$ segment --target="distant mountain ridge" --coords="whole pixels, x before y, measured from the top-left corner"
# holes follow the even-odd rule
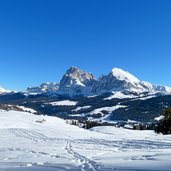
[[[3,94],[11,92],[11,91],[4,88],[0,86],[0,94]]]
[[[12,105],[21,106],[35,110],[39,114],[41,114],[60,117],[66,119],[70,119],[93,120],[103,122],[117,121],[118,122],[122,121],[126,122],[130,120],[141,122],[153,122],[155,118],[160,116],[163,109],[171,106],[171,88],[165,86],[155,85],[148,82],[142,81],[130,73],[119,68],[113,68],[109,74],[103,75],[97,79],[95,77],[92,73],[86,72],[76,67],[71,67],[66,72],[59,83],[44,83],[39,86],[27,88],[27,91],[21,92],[13,92],[0,88],[0,103],[2,104],[1,108],[4,109],[3,105]]]
[[[50,93],[56,93],[54,92],[58,91],[59,88],[59,84],[57,83],[50,83],[46,82],[48,83],[43,83],[39,86],[35,87],[31,87],[27,89],[27,93],[30,94],[35,94]]]
[[[109,74],[101,76],[100,78],[96,79],[94,75],[92,73],[86,72],[76,67],[70,67],[63,76],[60,82],[61,83],[44,83],[41,85],[37,87],[32,87],[27,89],[27,93],[29,94],[33,93],[37,94],[42,93],[54,93],[69,96],[71,97],[76,96],[86,96],[99,95],[104,93],[119,92],[130,94],[128,93],[134,93],[138,95],[144,93],[149,94],[153,94],[160,93],[165,95],[166,94],[171,94],[171,88],[166,86],[159,85],[155,85],[148,82],[142,81],[140,80],[130,73],[119,68],[113,68],[111,72]]]
[[[89,96],[100,95],[106,93],[111,93],[115,94],[119,92],[121,94],[123,94],[127,96],[130,94],[130,98],[132,95],[140,96],[142,94],[159,94],[164,95],[171,94],[171,87],[164,86],[160,85],[155,85],[145,81],[142,81],[130,73],[119,68],[113,68],[111,72],[107,75],[103,75],[97,79],[95,77],[92,73],[86,72],[76,67],[71,66],[66,72],[63,76],[59,83],[44,83],[39,86],[35,87],[31,87],[27,89],[24,93],[28,95],[44,94],[48,93],[49,94],[57,94],[71,97],[78,96]],[[6,89],[0,87],[0,94],[8,93],[11,91],[5,90]]]

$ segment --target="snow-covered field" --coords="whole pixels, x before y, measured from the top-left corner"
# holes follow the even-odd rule
[[[159,171],[171,170],[171,136],[157,135],[151,131],[140,131],[128,130],[120,128],[110,127],[98,127],[88,130],[65,124],[65,121],[58,118],[46,116],[36,115],[24,112],[20,112],[10,111],[11,112],[0,111],[0,171],[51,171],[70,170],[75,171],[79,170],[86,171],[108,171],[112,170],[119,171]]]
[[[90,112],[89,114],[92,115],[100,113],[103,111],[107,111],[107,112],[111,113],[116,110],[120,108],[124,108],[128,106],[119,105],[115,105],[117,106],[107,107],[98,108]]]
[[[74,101],[66,100],[62,101],[60,101],[48,103],[49,104],[51,104],[53,106],[73,106],[77,105],[78,102]]]

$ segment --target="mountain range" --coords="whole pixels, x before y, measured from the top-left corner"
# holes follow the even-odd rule
[[[97,79],[95,77],[92,73],[86,72],[76,67],[70,67],[66,72],[59,83],[44,83],[39,86],[35,87],[31,87],[27,89],[26,93],[31,94],[50,93],[54,93],[72,97],[77,96],[87,96],[100,95],[105,93],[114,92],[114,93],[119,92],[128,93],[132,94],[133,93],[137,95],[146,94],[154,94],[158,93],[163,94],[171,94],[171,88],[166,86],[156,85],[150,83],[145,81],[140,80],[130,73],[119,68],[113,68],[111,72],[107,75],[103,75]]]
[[[24,108],[31,108],[41,114],[60,117],[66,119],[82,119],[86,120],[89,119],[107,122],[116,121],[124,121],[131,120],[143,122],[153,122],[155,118],[160,116],[164,108],[171,106],[171,88],[166,86],[152,84],[148,82],[142,81],[130,73],[119,68],[113,68],[109,74],[103,75],[97,79],[93,74],[84,71],[76,67],[71,67],[65,73],[59,83],[44,83],[36,87],[31,87],[22,92],[16,92],[3,89],[5,88],[0,88],[0,109],[11,110],[11,105],[15,110],[20,110]]]

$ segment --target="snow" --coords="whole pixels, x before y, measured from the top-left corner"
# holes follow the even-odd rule
[[[47,104],[51,104],[53,106],[73,106],[77,105],[78,102],[77,101],[63,100],[64,101],[51,102]]]
[[[167,93],[171,93],[171,87],[165,86],[164,85],[165,90]]]
[[[90,95],[92,96],[87,96],[87,98],[93,98],[99,96],[97,95]]]
[[[103,99],[106,100],[110,100],[115,98],[119,99],[132,98],[138,97],[132,94],[126,95],[119,91],[117,92],[111,92],[114,94],[106,98]]]
[[[126,80],[130,82],[139,83],[140,81],[140,80],[128,72],[123,70],[119,68],[113,68],[112,71],[113,77],[114,75],[117,79],[122,80]]]
[[[5,92],[6,90],[0,86],[0,92]]]
[[[143,96],[143,95],[136,98],[130,100],[130,101],[141,100],[146,100],[156,97],[156,95],[154,94],[148,94],[148,96]]]
[[[33,109],[22,106],[16,106],[19,108],[23,110],[24,111],[33,113],[37,113],[38,112]]]
[[[156,93],[154,86],[154,85],[146,81],[143,81],[141,82],[143,86],[145,86],[150,93]]]
[[[138,98],[136,99],[141,100],[145,100],[150,99],[156,97],[156,95],[149,95],[149,96]]]
[[[85,86],[79,79],[75,79],[76,86],[77,85],[81,86],[85,87]]]
[[[64,120],[54,117],[38,115],[34,115],[26,112],[11,111],[7,112],[1,111],[0,114],[0,171],[68,171],[66,170],[75,171],[113,171],[111,170],[120,171],[118,170],[127,171],[170,171],[171,165],[170,159],[171,153],[171,135],[157,135],[152,131],[140,131],[111,127],[97,127],[87,130],[70,125],[67,125]],[[37,123],[36,120],[44,120],[46,121],[42,123]]]
[[[75,109],[71,111],[76,112],[77,112],[81,110],[91,108],[91,106],[84,106],[82,107],[78,107]]]
[[[162,115],[153,119],[156,121],[159,121],[164,119],[165,117],[166,116]]]
[[[6,93],[10,93],[12,91],[8,90],[7,90],[0,86],[0,94]]]
[[[45,82],[47,83],[42,83],[41,85],[36,87],[32,87],[28,88],[26,92],[23,93],[27,96],[28,95],[35,95],[43,93],[49,93],[47,92],[53,93],[58,92],[56,91],[60,88],[59,87],[58,83],[51,82],[53,83]]]
[[[127,124],[123,126],[125,127],[123,128],[132,129],[133,129],[133,125],[129,124]]]
[[[98,108],[90,112],[90,115],[92,115],[100,113],[103,111],[108,111],[108,113],[111,113],[116,110],[120,108],[124,108],[128,106],[119,105],[115,105],[117,106],[107,107]]]

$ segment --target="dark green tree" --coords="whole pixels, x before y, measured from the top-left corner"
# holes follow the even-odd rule
[[[155,128],[155,132],[158,133],[167,134],[171,134],[171,108],[166,108],[168,109],[165,109],[163,113],[164,117],[164,119],[160,120],[156,127]]]

